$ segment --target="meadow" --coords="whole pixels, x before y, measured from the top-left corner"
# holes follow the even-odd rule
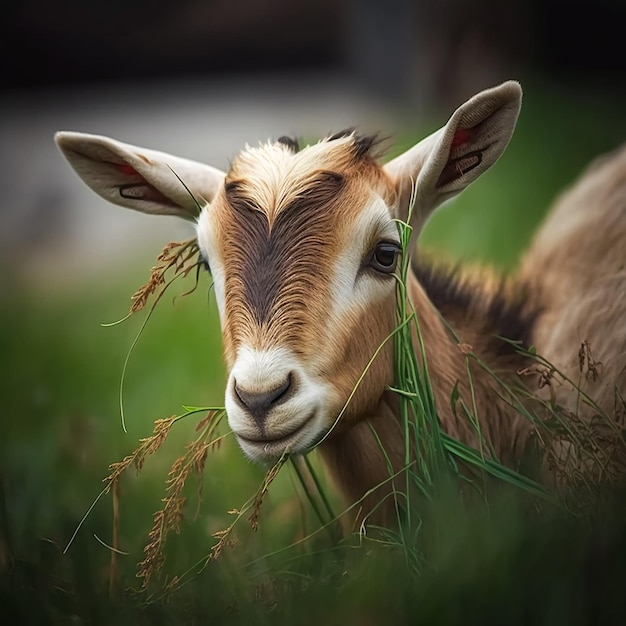
[[[68,281],[56,289],[22,281],[8,266],[0,304],[0,392],[3,435],[0,441],[0,615],[22,624],[197,624],[212,620],[229,624],[394,623],[458,624],[475,618],[502,624],[618,623],[626,617],[623,515],[619,501],[581,518],[545,503],[540,516],[527,515],[528,501],[507,490],[493,490],[482,506],[466,506],[458,498],[443,492],[428,503],[420,529],[420,550],[406,550],[407,538],[389,544],[357,535],[339,542],[334,528],[321,528],[309,497],[311,473],[300,477],[291,463],[282,468],[260,503],[254,499],[264,481],[265,470],[246,461],[225,429],[221,445],[211,448],[180,493],[186,503],[164,543],[165,562],[144,590],[145,577],[136,577],[156,512],[163,507],[168,475],[174,463],[204,431],[206,410],[185,416],[172,426],[166,441],[135,471],[132,467],[90,508],[101,491],[110,464],[121,461],[152,433],[154,421],[186,413],[185,407],[221,407],[225,373],[222,366],[219,325],[207,274],[201,274],[194,294],[180,295],[194,287],[194,273],[174,283],[152,314],[135,345],[148,309],[115,326],[101,326],[126,316],[132,293],[147,279],[155,258],[136,258],[88,281]],[[594,157],[619,145],[626,137],[621,105],[592,95],[553,90],[539,84],[527,89],[518,129],[504,157],[487,175],[433,218],[424,235],[424,244],[445,258],[493,264],[504,272],[511,272],[553,198]],[[311,465],[332,510],[338,513],[342,504],[311,454]],[[420,128],[409,129],[391,153],[400,152],[433,129],[426,123]],[[217,558],[208,559],[226,528],[237,521]],[[176,576],[183,583],[166,593]],[[256,525],[248,519],[258,504]]]

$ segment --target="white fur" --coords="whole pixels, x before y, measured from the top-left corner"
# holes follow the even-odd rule
[[[352,311],[356,308],[367,307],[377,300],[388,297],[395,286],[392,281],[384,282],[375,279],[366,273],[359,274],[364,256],[370,252],[370,247],[383,239],[399,243],[399,236],[397,226],[392,217],[390,210],[380,196],[373,194],[371,202],[358,216],[348,233],[348,239],[336,261],[334,273],[331,280],[332,314],[334,320],[341,320],[347,312]]]
[[[212,226],[212,219],[211,206],[207,205],[203,209],[198,219],[196,227],[197,238],[200,251],[209,264],[213,286],[221,324],[223,326],[225,299],[225,273],[223,265],[220,258],[215,252],[217,248],[217,243],[214,230]]]

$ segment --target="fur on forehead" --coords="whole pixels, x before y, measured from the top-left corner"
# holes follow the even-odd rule
[[[300,150],[297,141],[284,138],[254,147],[247,146],[234,160],[225,180],[226,195],[237,194],[248,198],[253,206],[259,207],[271,217],[303,193],[306,188],[313,184],[334,183],[335,187],[340,179],[368,175],[375,186],[379,184],[386,178],[377,160],[381,153],[374,153],[379,141],[376,135],[361,136],[349,129],[325,138]]]

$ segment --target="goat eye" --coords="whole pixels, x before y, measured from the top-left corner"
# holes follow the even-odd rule
[[[397,244],[388,242],[382,242],[377,245],[373,252],[369,261],[369,266],[381,273],[391,273],[395,271],[401,250]]]

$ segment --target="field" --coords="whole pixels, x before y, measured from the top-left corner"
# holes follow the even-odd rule
[[[0,613],[19,623],[64,624],[197,624],[213,620],[230,624],[393,623],[455,624],[480,619],[506,624],[623,623],[626,618],[626,544],[619,505],[581,519],[546,504],[540,516],[528,515],[526,500],[495,490],[483,505],[467,507],[445,493],[428,505],[419,551],[381,545],[373,538],[338,542],[319,523],[292,466],[286,466],[268,488],[255,531],[244,513],[219,557],[206,562],[220,536],[262,484],[265,471],[247,462],[227,434],[218,450],[209,453],[200,476],[191,475],[182,494],[188,499],[177,532],[167,535],[164,568],[144,592],[136,574],[155,514],[163,505],[170,466],[198,436],[206,410],[174,423],[166,442],[146,459],[141,472],[125,471],[115,493],[106,493],[77,527],[102,489],[109,464],[120,461],[151,434],[154,420],[185,413],[184,407],[222,406],[224,381],[218,321],[205,274],[193,295],[171,299],[193,287],[193,277],[173,286],[150,318],[128,360],[121,392],[127,433],[120,420],[120,382],[127,354],[145,319],[145,311],[112,328],[100,325],[125,316],[131,295],[147,278],[154,258],[138,258],[130,265],[81,284],[69,282],[56,290],[22,282],[8,267],[0,303],[0,385],[3,435],[0,439]],[[594,157],[626,140],[621,106],[598,98],[557,92],[539,84],[526,91],[523,113],[511,146],[492,171],[431,221],[424,242],[445,257],[492,263],[505,272],[512,271],[551,200]],[[395,152],[410,145],[430,129],[409,129]],[[320,471],[316,472],[335,512],[341,503]],[[164,584],[187,572],[181,587],[164,598]]]

